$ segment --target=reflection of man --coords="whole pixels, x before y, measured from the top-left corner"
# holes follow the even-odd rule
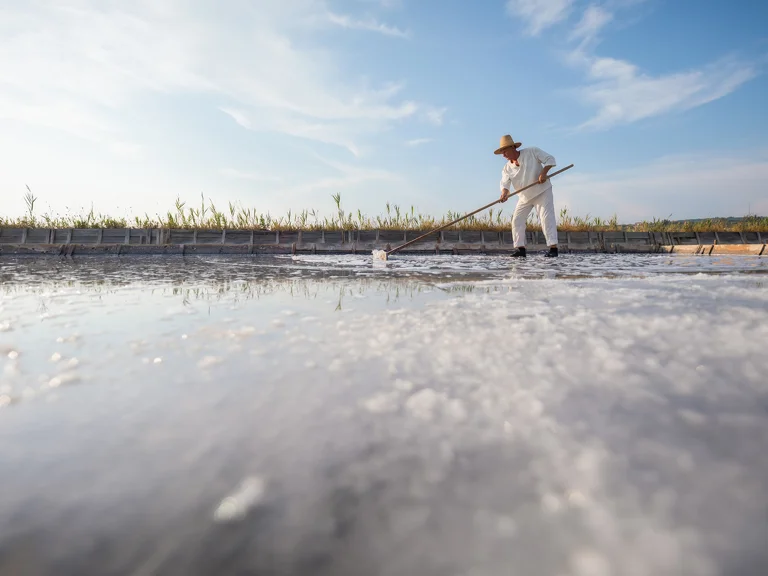
[[[540,182],[519,194],[519,199],[512,217],[512,228],[514,248],[513,257],[526,257],[525,238],[526,221],[532,209],[536,208],[549,249],[544,256],[551,257],[558,257],[556,218],[554,207],[552,186],[547,175],[548,171],[556,165],[555,158],[537,147],[518,149],[522,143],[514,141],[509,134],[500,139],[500,147],[494,152],[504,156],[508,161],[503,168],[500,186],[502,191],[500,200],[505,203],[510,195],[510,189],[517,190],[535,182]]]

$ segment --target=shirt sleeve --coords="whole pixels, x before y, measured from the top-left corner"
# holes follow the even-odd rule
[[[533,147],[534,155],[539,162],[544,166],[556,166],[556,161],[554,157],[550,154],[537,147]]]
[[[505,189],[512,191],[512,183],[511,178],[508,174],[506,170],[506,166],[502,170],[502,175],[500,183],[500,191],[503,191]]]

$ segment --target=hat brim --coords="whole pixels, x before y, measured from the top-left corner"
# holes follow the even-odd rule
[[[521,142],[516,142],[516,143],[506,146],[497,149],[494,153],[494,154],[498,155],[502,153],[506,150],[510,148],[518,148],[521,146]]]

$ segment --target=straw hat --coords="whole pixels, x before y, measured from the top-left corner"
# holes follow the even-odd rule
[[[510,148],[517,148],[521,146],[521,142],[515,142],[513,138],[509,135],[504,135],[500,140],[500,144],[498,149],[493,154],[501,154],[505,149]]]

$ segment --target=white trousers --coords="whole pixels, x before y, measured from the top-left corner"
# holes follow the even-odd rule
[[[532,209],[536,208],[539,220],[542,226],[548,247],[549,246],[557,245],[558,239],[552,187],[544,192],[525,202],[519,200],[514,211],[512,219],[512,230],[514,247],[518,247],[525,246],[525,241],[526,221]]]

